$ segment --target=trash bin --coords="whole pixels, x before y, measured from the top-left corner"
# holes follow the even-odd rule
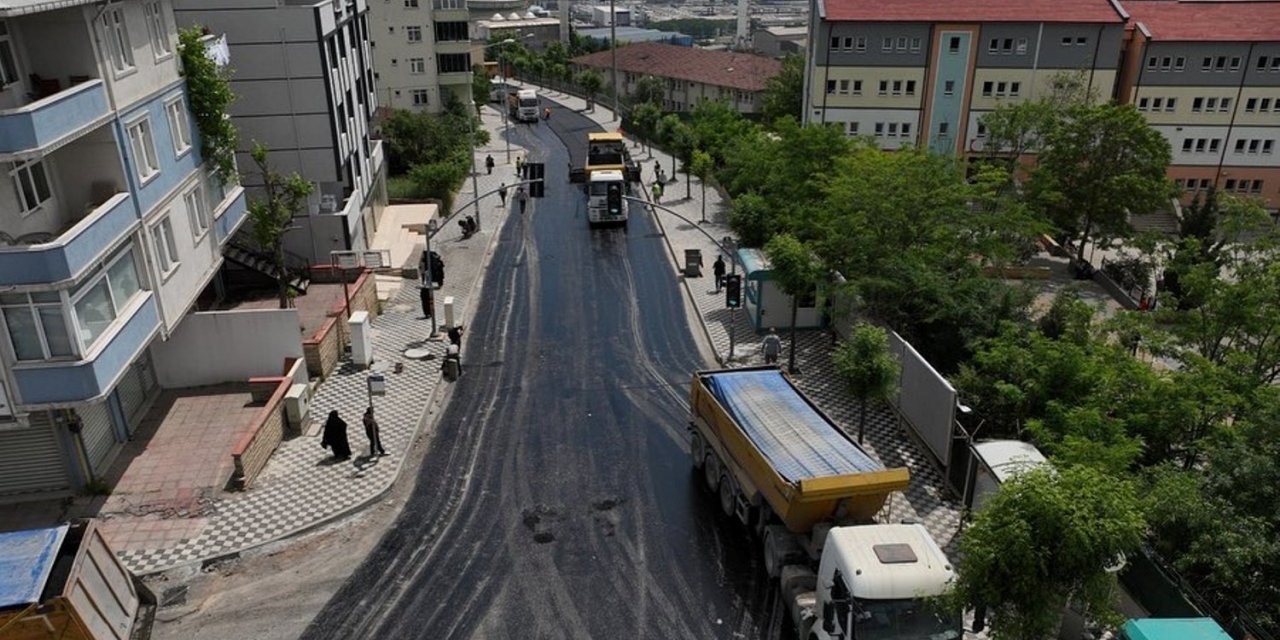
[[[449,345],[447,352],[442,362],[442,373],[446,380],[451,381],[457,380],[460,376],[461,369],[460,356],[457,345]]]
[[[685,249],[685,258],[684,275],[687,277],[700,277],[703,264],[702,257],[700,249]]]

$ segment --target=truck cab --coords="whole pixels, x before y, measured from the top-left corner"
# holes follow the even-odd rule
[[[588,219],[590,224],[594,225],[610,223],[625,223],[627,219],[627,208],[623,197],[627,192],[628,185],[621,171],[616,170],[592,171],[587,185],[588,205]]]
[[[539,116],[540,99],[535,90],[522,89],[515,93],[508,95],[509,116],[521,122],[538,122]]]
[[[949,640],[962,638],[963,624],[960,612],[943,613],[925,599],[945,593],[954,577],[954,571],[948,559],[923,526],[918,524],[838,526],[830,530],[823,548],[812,599],[814,609],[810,616],[793,616],[793,620],[809,619],[811,625],[807,634],[799,627],[799,637],[820,640]]]

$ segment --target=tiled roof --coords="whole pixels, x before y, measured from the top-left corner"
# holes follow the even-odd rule
[[[1280,41],[1280,1],[1219,1],[1131,0],[1122,2],[1122,6],[1130,13],[1133,21],[1142,23],[1156,41]]]
[[[1122,23],[1123,18],[1109,0],[824,0],[826,21],[923,22],[1042,22],[1065,23]]]
[[[772,59],[748,54],[709,50],[658,43],[638,43],[616,48],[618,71],[691,81],[749,91],[763,91],[768,79],[781,71],[781,62]],[[575,58],[572,63],[609,70],[611,63],[611,53],[607,50]]]

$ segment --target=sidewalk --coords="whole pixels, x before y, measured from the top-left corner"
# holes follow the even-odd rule
[[[509,210],[499,206],[496,194],[480,205],[484,231],[464,241],[455,222],[443,224],[431,243],[446,265],[445,285],[436,292],[439,339],[426,341],[430,325],[421,312],[417,281],[403,280],[388,289],[385,277],[379,280],[382,314],[372,322],[375,363],[371,370],[385,373],[387,394],[373,400],[387,457],[368,458],[361,418],[368,401],[365,381],[371,371],[358,369],[345,357],[327,379],[318,385],[311,401],[311,424],[306,433],[282,443],[250,489],[243,492],[214,491],[200,500],[198,509],[158,513],[112,509],[110,499],[84,499],[85,505],[25,505],[24,525],[44,526],[69,517],[95,516],[127,567],[136,574],[144,575],[239,552],[308,530],[353,512],[373,502],[392,487],[404,463],[404,453],[428,422],[425,418],[442,391],[440,365],[446,346],[443,307],[445,297],[453,296],[455,319],[465,325],[479,294],[483,273]],[[496,152],[501,144],[502,119],[500,113],[486,108],[483,121],[494,142],[477,151],[478,185],[482,193],[514,180],[514,172]],[[347,423],[354,461],[332,462],[330,452],[320,447],[320,427],[331,410],[337,410]],[[167,434],[168,439],[191,440],[154,452],[161,469],[180,472],[182,456],[230,456],[229,451],[208,451],[186,434]],[[410,348],[426,348],[432,356],[426,359],[408,359],[403,353]],[[492,175],[485,175],[484,160],[491,153],[499,163]],[[457,203],[472,200],[470,177]],[[383,224],[401,226],[400,217],[386,216]],[[223,408],[207,406],[200,410],[212,414],[225,413]],[[156,440],[150,439],[138,445],[152,448]],[[399,229],[383,229],[383,233],[407,233]]]
[[[706,223],[702,223],[702,182],[695,176],[672,171],[672,156],[657,149],[646,150],[632,140],[633,157],[643,164],[641,196],[650,201],[654,160],[660,162],[669,180],[661,203],[689,221],[681,220],[665,211],[655,210],[655,219],[663,235],[672,259],[672,267],[679,272],[685,249],[701,249],[705,273],[701,279],[678,276],[699,316],[692,327],[706,336],[721,365],[734,367],[764,365],[759,336],[753,329],[745,313],[732,313],[724,307],[724,292],[716,293],[710,267],[719,249],[699,228],[717,240],[734,235],[728,225],[729,204],[718,190],[709,184],[706,190]],[[887,466],[908,466],[913,477],[908,491],[894,494],[881,517],[886,521],[912,520],[924,524],[945,551],[953,555],[962,513],[959,503],[950,499],[938,467],[916,440],[900,428],[891,407],[878,405],[869,410],[864,449]],[[796,363],[803,374],[795,378],[796,384],[848,433],[856,433],[858,405],[846,392],[835,373],[831,358],[834,343],[829,332],[808,330],[797,332]],[[597,121],[605,130],[618,130],[620,123],[606,105],[598,101],[592,113],[587,113],[584,99],[539,87],[540,94]],[[789,334],[783,331],[783,362],[790,354]],[[731,358],[729,351],[731,326],[736,342]],[[691,198],[685,198],[687,179]]]

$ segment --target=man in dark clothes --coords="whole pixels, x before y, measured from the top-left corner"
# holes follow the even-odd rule
[[[420,299],[422,306],[424,317],[428,319],[432,318],[434,314],[433,292],[428,286],[422,286],[420,289]]]
[[[528,198],[528,194],[523,185],[518,187],[516,195],[520,208],[520,213],[523,214],[526,212]]]
[[[487,155],[485,161],[485,165],[487,170],[487,174],[490,176],[495,165],[495,162],[491,155]]]
[[[507,195],[507,186],[504,181],[500,186],[498,191],[500,198],[502,207],[505,208]]]
[[[718,255],[713,265],[713,273],[715,280],[716,293],[720,292],[722,286],[722,282],[725,274],[725,264],[722,256]]]
[[[351,455],[347,434],[347,423],[340,418],[337,410],[332,410],[329,415],[324,426],[321,444],[322,448],[332,448],[335,460],[342,461],[349,459]]]
[[[450,343],[460,348],[461,344],[461,338],[464,330],[461,324],[448,328],[447,335]]]
[[[387,453],[381,443],[379,426],[374,417],[374,408],[370,405],[364,413],[363,420],[366,435],[370,443],[370,457],[376,456],[385,456]]]

